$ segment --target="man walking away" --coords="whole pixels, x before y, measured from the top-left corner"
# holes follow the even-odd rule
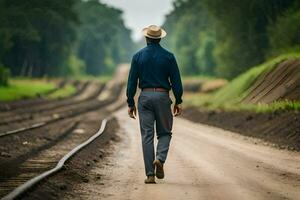
[[[155,176],[160,179],[164,179],[164,171],[163,166],[166,160],[172,135],[173,115],[176,116],[180,115],[182,111],[181,105],[183,92],[181,79],[176,60],[173,54],[169,52],[159,45],[161,38],[166,37],[166,32],[161,28],[155,25],[152,25],[143,29],[143,33],[146,38],[147,46],[135,54],[132,59],[127,86],[127,93],[128,113],[131,118],[135,118],[136,114],[136,108],[134,100],[138,81],[141,92],[138,101],[138,109],[144,161],[146,175],[145,184],[155,183]],[[176,100],[172,115],[171,106],[172,102],[169,96],[169,92],[172,88]],[[154,125],[155,127],[158,140],[155,157],[154,145]]]

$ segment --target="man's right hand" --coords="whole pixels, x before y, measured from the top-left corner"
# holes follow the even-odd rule
[[[133,107],[129,107],[128,110],[128,114],[130,118],[136,119],[136,108],[134,105]]]
[[[181,115],[182,111],[182,107],[181,104],[176,104],[178,105],[174,105],[173,112],[173,114],[175,117]]]

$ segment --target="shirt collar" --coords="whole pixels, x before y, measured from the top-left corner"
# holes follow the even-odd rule
[[[147,44],[147,46],[160,46],[160,44],[158,43],[151,43]]]

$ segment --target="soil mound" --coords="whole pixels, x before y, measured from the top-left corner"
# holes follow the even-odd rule
[[[274,69],[262,75],[249,90],[248,94],[243,100],[244,103],[270,103],[274,101],[280,100],[284,100],[299,101],[300,99],[300,59],[299,58],[295,59],[289,59],[277,64]]]
[[[283,110],[265,113],[255,113],[244,111],[223,111],[221,110],[215,111],[200,109],[193,107],[189,107],[184,110],[183,117],[192,121],[218,127],[238,133],[250,137],[259,138],[263,141],[265,145],[269,145],[283,149],[295,150],[300,151],[300,125],[299,121],[300,117],[300,112],[296,111],[289,111]]]

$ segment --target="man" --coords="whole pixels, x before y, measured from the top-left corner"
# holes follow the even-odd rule
[[[180,115],[182,111],[182,106],[181,108],[183,90],[179,71],[176,60],[173,54],[161,47],[159,43],[161,39],[166,36],[166,32],[161,28],[155,25],[152,25],[143,29],[143,33],[146,38],[147,46],[135,54],[132,59],[128,80],[127,89],[127,93],[128,113],[131,118],[135,118],[136,114],[136,108],[134,100],[138,81],[141,92],[138,102],[140,128],[142,139],[143,154],[146,174],[147,178],[145,180],[145,184],[155,183],[155,176],[160,179],[164,178],[164,171],[163,167],[167,156],[172,133],[173,115],[176,116]],[[172,102],[169,96],[169,92],[172,88],[176,101],[173,110],[173,114],[172,116],[171,106]],[[156,157],[155,159],[154,144],[154,125],[155,125],[158,142],[156,152]]]

